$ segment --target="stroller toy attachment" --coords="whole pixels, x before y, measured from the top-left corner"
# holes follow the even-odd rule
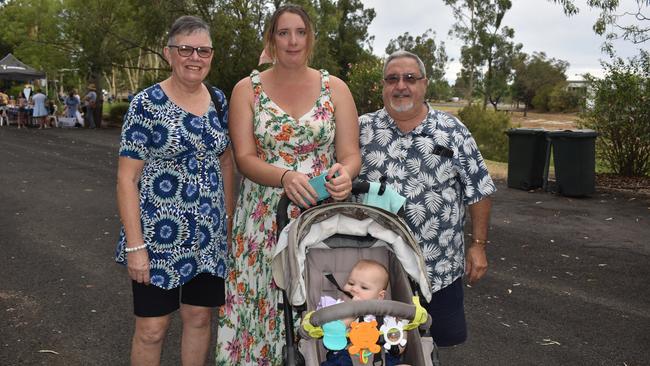
[[[323,343],[326,348],[330,350],[337,351],[345,349],[347,345],[347,330],[345,324],[342,320],[337,320],[323,324],[322,328],[324,333],[323,338]]]
[[[404,347],[407,342],[404,331],[404,327],[409,323],[405,320],[398,320],[394,317],[390,316],[384,316],[384,324],[380,328],[380,332],[383,334],[385,343],[384,346],[387,350],[390,350],[392,346],[397,345]]]
[[[351,323],[351,328],[349,334],[351,344],[347,351],[352,355],[359,354],[360,360],[363,364],[367,362],[367,354],[366,350],[372,353],[377,353],[381,351],[381,347],[376,344],[379,339],[380,334],[377,328],[377,321],[375,320],[369,322],[359,322],[355,321]]]
[[[420,305],[419,296],[413,296],[412,299],[413,304],[415,307],[415,314],[412,321],[408,324],[403,327],[404,330],[410,330],[415,329],[421,325],[426,323],[428,319],[428,314],[426,310]]]
[[[310,337],[315,338],[315,339],[323,337],[324,333],[322,328],[318,326],[315,326],[311,324],[311,317],[314,313],[314,311],[311,311],[306,313],[303,317],[302,324],[301,324],[303,329],[308,333]]]

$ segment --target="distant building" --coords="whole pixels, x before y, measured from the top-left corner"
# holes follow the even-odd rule
[[[588,90],[589,90],[589,84],[587,80],[581,79],[579,80],[567,80],[567,90],[570,91],[574,92],[579,95],[586,95]]]
[[[584,106],[589,109],[593,107],[594,101],[594,91],[589,81],[582,78],[579,79],[567,80],[566,90],[572,92],[581,97],[584,98]]]

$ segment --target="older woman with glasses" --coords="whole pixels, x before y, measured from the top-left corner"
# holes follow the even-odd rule
[[[211,344],[211,321],[214,309],[224,303],[224,278],[226,274],[226,249],[230,228],[228,219],[233,209],[233,165],[226,119],[227,103],[223,92],[203,83],[210,69],[213,51],[209,27],[200,18],[184,16],[176,20],[169,31],[168,44],[163,53],[172,68],[169,78],[144,90],[135,96],[126,115],[121,138],[117,188],[118,204],[123,227],[117,248],[116,261],[127,266],[133,292],[135,328],[132,344],[131,361],[133,365],[160,365],[161,349],[173,312],[179,309],[182,322],[181,360],[184,365],[204,364]]]
[[[310,68],[308,64],[314,44],[314,30],[308,15],[301,7],[294,5],[283,5],[272,15],[264,38],[266,54],[273,60],[273,67],[260,73],[256,69],[234,87],[229,120],[237,165],[244,178],[235,212],[230,274],[227,281],[227,301],[219,318],[217,365],[281,365],[284,323],[282,311],[278,307],[280,292],[272,279],[271,262],[276,243],[277,227],[275,220],[276,207],[283,192],[297,205],[304,207],[316,204],[317,192],[310,186],[309,179],[327,172],[326,190],[336,200],[343,200],[350,194],[352,180],[358,174],[360,165],[358,121],[356,108],[351,94],[346,84],[326,71]],[[297,206],[290,213],[295,217],[298,211]]]

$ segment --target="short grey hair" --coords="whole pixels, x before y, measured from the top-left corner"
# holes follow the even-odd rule
[[[178,35],[188,35],[198,31],[202,31],[207,33],[211,39],[210,29],[207,23],[199,17],[186,15],[187,16],[182,16],[175,20],[170,29],[168,33],[168,41],[167,45],[174,45],[174,38]]]
[[[402,50],[398,50],[389,55],[386,59],[384,63],[383,71],[383,75],[385,76],[387,68],[390,62],[396,59],[403,58],[410,58],[416,61],[418,65],[419,71],[421,72],[422,76],[426,78],[426,73],[425,66],[421,59],[415,54],[408,51]]]

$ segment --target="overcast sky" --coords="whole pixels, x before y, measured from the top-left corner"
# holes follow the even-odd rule
[[[585,0],[574,0],[580,9],[579,14],[571,17],[565,16],[561,6],[547,0],[512,0],[513,6],[506,14],[502,24],[515,29],[515,42],[523,43],[523,51],[529,54],[535,51],[544,51],[548,57],[564,60],[570,63],[566,76],[570,79],[580,79],[578,75],[588,72],[595,75],[603,75],[599,60],[609,60],[600,50],[604,38],[593,33],[592,27],[599,14],[597,10],[590,10],[585,4]],[[455,60],[448,64],[446,76],[451,83],[460,69],[458,61],[461,43],[447,33],[455,21],[449,7],[444,5],[443,0],[363,0],[365,8],[374,8],[377,16],[369,26],[369,35],[374,35],[373,52],[379,56],[385,56],[385,49],[389,41],[406,32],[412,35],[420,35],[430,28],[436,32],[436,42],[444,41],[448,55]],[[627,42],[616,42],[615,46],[617,53],[623,57],[637,55],[639,47]],[[633,8],[636,3],[632,0],[621,0],[622,5]]]

